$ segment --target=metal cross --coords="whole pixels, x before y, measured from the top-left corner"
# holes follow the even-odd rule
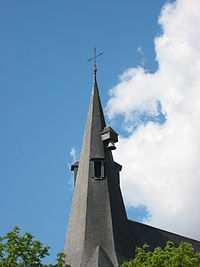
[[[101,52],[97,54],[96,52],[96,48],[94,48],[94,56],[88,59],[89,63],[91,61],[93,61],[94,71],[95,75],[97,70],[96,63],[96,58],[104,54],[102,53],[104,52]]]

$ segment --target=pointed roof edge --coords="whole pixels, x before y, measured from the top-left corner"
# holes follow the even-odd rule
[[[93,58],[89,59],[90,60],[88,61],[93,60],[93,78],[92,91],[93,97],[94,95],[94,91],[96,90],[98,98],[98,100],[100,107],[101,112],[103,116],[104,119],[104,115],[102,106],[99,92],[97,80],[97,65],[96,61],[97,57],[101,56],[104,53],[102,52],[98,54],[96,52],[96,48],[94,48],[94,54]],[[105,123],[105,118],[104,121]]]
[[[93,98],[97,97],[97,99],[101,115],[101,119],[104,125],[105,128],[106,124],[103,110],[100,96],[98,84],[97,79],[97,70],[96,57],[97,57],[103,53],[100,53],[100,54],[96,56],[96,49],[93,50],[95,50],[94,55],[95,53],[93,67],[93,72],[92,77],[93,75],[92,88],[92,96],[93,100],[92,101],[94,105],[95,99]],[[91,101],[90,104],[91,106]]]
[[[93,76],[93,80],[91,98],[89,107],[90,117],[90,138],[90,157],[91,159],[96,158],[103,158],[105,157],[104,152],[104,147],[100,134],[102,130],[106,127],[106,123],[102,106],[99,92],[96,73],[97,71],[95,64],[94,65]]]

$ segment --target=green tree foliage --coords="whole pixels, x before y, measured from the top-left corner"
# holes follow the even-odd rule
[[[136,248],[135,258],[129,262],[125,262],[121,267],[200,267],[200,253],[195,252],[191,244],[184,242],[180,243],[179,245],[175,245],[174,243],[169,241],[163,249],[159,247],[156,248],[152,251],[150,251],[149,246],[145,245],[141,248]]]
[[[56,264],[52,265],[52,264],[47,265],[42,263],[44,258],[49,255],[49,247],[42,244],[40,241],[34,240],[33,236],[29,233],[20,234],[20,227],[14,227],[13,229],[2,237],[0,237],[0,267],[64,267],[64,254],[60,252],[57,256],[57,260]]]

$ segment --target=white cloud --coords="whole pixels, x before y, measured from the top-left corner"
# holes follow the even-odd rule
[[[137,51],[141,58],[140,60],[141,60],[140,64],[144,67],[146,59],[145,61],[145,55],[142,47],[140,45],[137,49]]]
[[[112,119],[119,115],[123,115],[126,124],[130,132],[128,137],[121,136],[118,148],[115,153],[116,160],[124,165],[121,177],[121,181],[127,205],[132,206],[145,205],[150,213],[149,223],[162,228],[195,238],[200,240],[200,212],[199,208],[200,196],[200,72],[200,18],[199,14],[200,6],[200,0],[177,0],[176,2],[166,4],[162,10],[159,20],[164,33],[155,39],[156,60],[158,61],[158,70],[154,73],[149,73],[141,67],[134,68],[126,70],[119,78],[119,83],[111,90],[107,108],[108,115]],[[131,127],[135,118],[134,111],[146,112],[155,117],[158,112],[156,102],[161,101],[163,111],[167,114],[167,121],[162,124],[150,123],[139,126],[135,132]]]
[[[73,147],[72,147],[69,153],[71,159],[69,163],[68,161],[68,165],[67,163],[68,170],[71,170],[71,165],[75,163],[77,160],[77,152],[75,148]],[[69,187],[72,191],[74,187],[74,174],[75,173],[71,172],[71,179],[68,179],[68,185],[71,187]]]
[[[73,146],[70,151],[70,156],[72,160],[72,164],[73,163],[77,160],[76,151],[76,150]]]

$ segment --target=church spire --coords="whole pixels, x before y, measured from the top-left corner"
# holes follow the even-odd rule
[[[99,262],[110,262],[105,266],[114,267],[118,267],[121,256],[123,259],[123,253],[121,249],[120,239],[128,240],[128,235],[125,239],[121,237],[126,235],[126,227],[122,227],[127,221],[126,214],[121,194],[119,183],[119,173],[122,167],[113,161],[112,153],[111,151],[114,147],[114,143],[117,142],[117,135],[111,127],[106,127],[105,120],[99,94],[96,76],[96,58],[94,62],[93,84],[86,124],[84,134],[82,148],[79,163],[74,165],[72,169],[75,170],[75,185],[72,202],[71,213],[69,219],[67,238],[65,244],[66,264],[72,267],[89,267],[92,263],[97,262],[93,267],[100,267]]]
[[[131,259],[135,247],[148,243],[152,249],[158,246],[164,246],[167,239],[175,242],[183,240],[191,242],[200,251],[200,242],[189,239],[158,229],[139,223],[128,220],[123,201],[120,186],[120,181],[119,174],[121,170],[121,166],[113,160],[112,150],[116,148],[114,144],[118,141],[118,134],[110,127],[106,127],[105,120],[99,94],[96,74],[97,70],[96,65],[96,50],[94,50],[94,57],[90,60],[94,60],[93,71],[93,82],[88,114],[83,139],[80,161],[72,165],[72,170],[74,171],[75,183],[70,216],[69,217],[68,229],[64,251],[66,256],[65,261],[66,267],[118,267],[125,260]]]

